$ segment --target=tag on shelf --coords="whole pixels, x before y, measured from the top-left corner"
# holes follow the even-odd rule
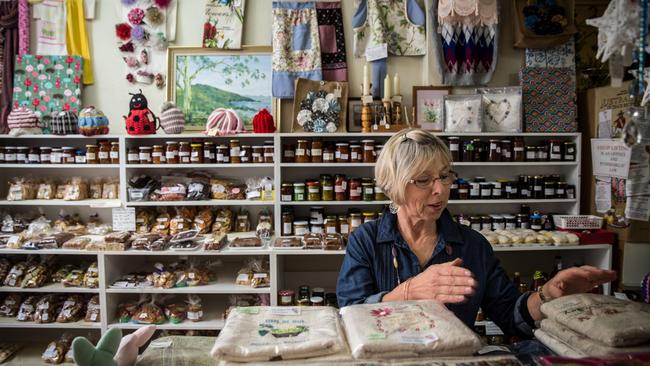
[[[112,225],[114,231],[135,231],[136,227],[136,216],[134,207],[127,207],[125,208],[114,208],[112,211]]]
[[[503,331],[493,322],[489,321],[485,323],[485,332],[487,336],[496,335],[504,335]]]

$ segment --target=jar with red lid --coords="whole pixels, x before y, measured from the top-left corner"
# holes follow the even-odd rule
[[[337,201],[343,201],[347,200],[347,183],[346,176],[341,174],[336,174],[335,177],[334,181],[335,199]]]
[[[291,290],[280,290],[278,294],[279,296],[279,300],[278,302],[279,306],[293,306],[295,302],[295,292]]]
[[[362,190],[361,179],[357,178],[350,178],[349,181],[349,200],[354,201],[360,201],[362,196]]]

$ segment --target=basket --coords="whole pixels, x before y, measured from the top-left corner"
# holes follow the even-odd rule
[[[562,229],[575,229],[584,230],[591,229],[596,230],[601,228],[603,219],[602,217],[590,215],[553,215],[553,218],[555,226]]]

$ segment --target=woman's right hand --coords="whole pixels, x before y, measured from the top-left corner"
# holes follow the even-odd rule
[[[453,261],[431,266],[421,273],[402,284],[406,299],[411,300],[432,300],[442,303],[460,303],[464,302],[475,293],[478,283],[474,278],[472,272],[462,267],[462,259],[458,258]]]

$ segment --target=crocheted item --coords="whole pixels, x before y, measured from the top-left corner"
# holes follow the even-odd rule
[[[440,0],[438,7],[438,19],[440,23],[455,24],[461,24],[473,26],[480,25],[485,25],[490,26],[498,23],[497,0]]]
[[[338,98],[333,93],[329,93],[323,90],[317,91],[310,91],[306,94],[304,99],[300,103],[300,110],[297,116],[297,123],[304,128],[304,132],[315,132],[320,133],[327,132],[331,133],[336,132],[340,124],[341,105]]]
[[[102,111],[97,109],[93,106],[89,106],[81,110],[78,120],[79,124],[79,132],[83,135],[88,136],[108,134],[109,130],[109,122],[107,118]]]
[[[185,117],[182,111],[176,107],[176,105],[172,102],[165,102],[161,108],[160,123],[165,133],[170,134],[179,134],[183,133],[185,125]]]
[[[39,128],[39,119],[37,115],[31,110],[26,107],[19,107],[13,109],[9,115],[7,119],[7,123],[8,127],[12,130],[16,129],[33,128]]]
[[[206,126],[205,134],[211,136],[221,136],[245,132],[244,126],[242,121],[238,114],[232,109],[218,108],[212,112],[208,118]]]
[[[269,113],[267,109],[262,109],[254,116],[252,121],[254,133],[271,133],[275,132],[275,128],[273,116]]]
[[[525,68],[521,69],[519,75],[523,96],[525,132],[577,132],[577,117],[575,70],[568,68]]]
[[[156,130],[156,117],[148,107],[148,102],[146,98],[142,93],[142,89],[137,93],[129,93],[133,96],[130,101],[130,108],[129,115],[124,117],[126,125],[127,133],[131,135],[140,135],[155,134]]]
[[[52,118],[50,122],[50,130],[53,135],[58,135],[79,134],[79,128],[78,117],[74,112],[70,111],[61,111],[53,113]]]

